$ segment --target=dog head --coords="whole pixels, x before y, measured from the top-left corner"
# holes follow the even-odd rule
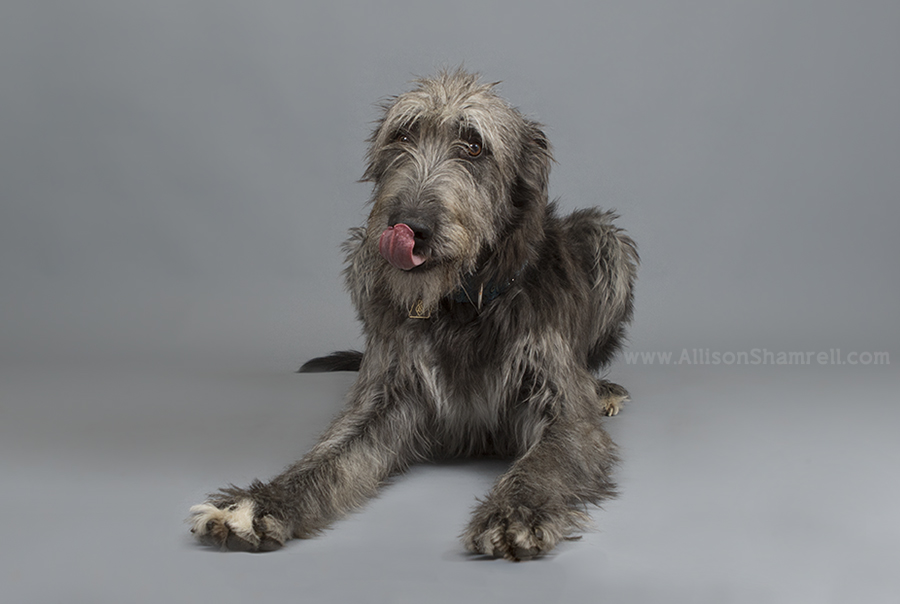
[[[495,84],[480,83],[478,76],[459,70],[416,81],[416,88],[390,100],[371,138],[364,179],[374,183],[373,205],[361,245],[378,252],[370,269],[386,284],[394,301],[406,307],[420,300],[430,309],[457,287],[466,275],[482,271],[488,279],[512,276],[524,263],[542,235],[541,225],[547,202],[547,187],[551,158],[550,147],[540,126],[509,105],[493,91]]]

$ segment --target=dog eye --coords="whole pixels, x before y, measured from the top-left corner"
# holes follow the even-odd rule
[[[408,134],[404,132],[399,132],[395,137],[395,141],[401,143],[409,143],[411,139],[409,135],[410,134]]]
[[[466,150],[467,154],[471,157],[478,157],[482,152],[483,148],[480,142],[474,141],[466,143]]]

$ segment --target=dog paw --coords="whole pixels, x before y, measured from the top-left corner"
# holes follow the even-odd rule
[[[615,416],[620,412],[624,403],[630,400],[629,393],[624,387],[606,380],[598,380],[597,390],[601,400],[603,411],[606,416]]]
[[[564,523],[555,522],[545,513],[531,509],[525,506],[492,506],[484,503],[477,511],[463,537],[464,544],[468,550],[476,554],[516,561],[529,560],[540,556],[553,549],[561,539],[565,537],[569,530],[561,530]]]
[[[282,547],[288,537],[288,532],[284,524],[271,515],[258,513],[256,503],[251,499],[246,498],[230,503],[221,503],[215,504],[208,502],[193,506],[190,510],[191,516],[187,519],[191,526],[191,531],[200,542],[223,550],[257,552],[273,551]]]
[[[629,400],[627,396],[617,397],[611,396],[604,399],[604,414],[607,416],[614,416],[619,413],[623,405],[623,403]]]

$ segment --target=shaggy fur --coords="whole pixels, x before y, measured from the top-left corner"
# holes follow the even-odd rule
[[[471,552],[521,561],[544,553],[589,522],[585,507],[615,495],[611,471],[617,460],[615,446],[602,427],[602,417],[617,413],[628,392],[594,374],[615,355],[632,314],[632,289],[638,258],[634,244],[613,222],[615,215],[592,208],[561,217],[547,195],[552,151],[540,126],[506,103],[474,75],[456,70],[418,81],[414,89],[391,100],[372,136],[365,178],[374,183],[373,206],[366,226],[352,230],[346,245],[346,280],[366,338],[365,353],[346,352],[312,360],[302,370],[359,370],[348,404],[308,454],[270,481],[223,489],[192,509],[192,530],[201,541],[226,549],[264,551],[279,548],[289,539],[310,537],[372,496],[387,478],[415,462],[449,456],[494,455],[513,457],[512,465],[475,510],[462,541]],[[397,268],[378,248],[382,234],[399,224],[408,225],[421,264],[408,270]]]

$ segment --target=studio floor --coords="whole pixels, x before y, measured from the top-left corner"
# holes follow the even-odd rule
[[[317,539],[291,542],[280,552],[262,555],[215,552],[194,543],[184,522],[189,507],[220,486],[268,477],[307,450],[341,404],[353,374],[305,375],[278,372],[218,370],[94,361],[81,363],[9,363],[2,368],[0,446],[4,546],[0,574],[5,602],[238,602],[294,599],[311,602],[428,602],[505,601],[532,602],[839,602],[894,603],[900,591],[896,567],[900,554],[900,485],[897,481],[900,376],[890,368],[750,367],[619,367],[610,377],[629,386],[634,400],[607,424],[625,459],[618,473],[622,496],[592,513],[597,529],[541,560],[518,564],[467,556],[458,540],[469,511],[507,464],[498,460],[465,461],[417,466],[385,487],[380,496]]]

